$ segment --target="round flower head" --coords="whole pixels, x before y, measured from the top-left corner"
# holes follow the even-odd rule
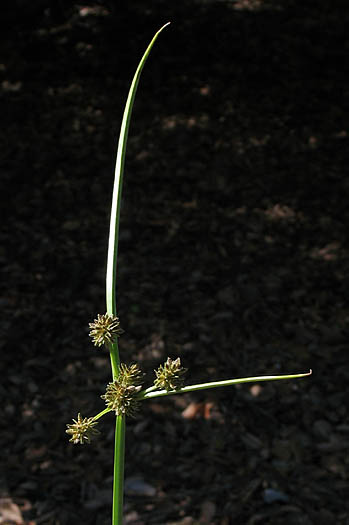
[[[107,385],[106,393],[100,397],[105,400],[107,407],[114,411],[117,416],[122,415],[130,416],[134,417],[139,408],[139,403],[135,397],[141,389],[141,386],[125,386],[121,384],[117,381],[112,382]]]
[[[108,384],[106,390],[105,394],[100,397],[105,400],[107,407],[114,411],[116,415],[121,415],[134,416],[139,408],[139,403],[136,397],[142,388],[141,384],[142,382],[143,374],[137,364],[129,365],[121,364],[120,366],[119,375],[116,380]]]
[[[139,368],[138,364],[133,364],[128,366],[121,362],[119,374],[118,381],[125,386],[138,386],[142,384],[144,375],[140,368]]]
[[[123,333],[123,331],[120,326],[119,318],[117,316],[113,316],[106,313],[105,315],[98,314],[97,319],[95,319],[93,323],[88,323],[91,330],[89,334],[93,341],[94,345],[99,347],[103,345],[109,345],[115,342],[119,336]]]
[[[75,444],[81,444],[90,443],[92,437],[101,433],[94,427],[99,423],[92,418],[83,418],[79,412],[77,420],[73,419],[74,424],[67,424],[68,430],[67,428],[66,433],[71,434],[71,438],[69,441]]]
[[[164,389],[168,391],[178,389],[182,387],[184,382],[184,378],[183,377],[187,370],[181,366],[181,362],[179,357],[174,360],[168,357],[166,362],[162,365],[155,371],[156,377],[154,384],[157,388]]]

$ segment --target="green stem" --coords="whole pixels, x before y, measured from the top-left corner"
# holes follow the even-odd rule
[[[117,314],[116,309],[116,295],[115,286],[117,262],[118,245],[120,214],[123,176],[129,127],[135,95],[143,67],[157,38],[160,33],[168,24],[166,24],[156,33],[147,48],[138,66],[131,84],[123,116],[119,138],[115,170],[114,185],[111,210],[107,265],[106,280],[106,301],[107,313],[114,316]],[[116,419],[115,438],[114,467],[113,498],[112,525],[122,525],[123,501],[124,461],[125,437],[125,417],[118,416]],[[118,379],[120,364],[119,352],[117,343],[114,343],[109,347],[113,380]]]
[[[106,414],[113,410],[112,409],[107,407],[107,408],[100,412],[92,418],[95,420],[97,420],[104,416]]]
[[[157,386],[153,385],[154,386],[149,387],[140,393],[140,395],[143,394],[148,394],[150,392],[154,392],[152,391],[157,390]],[[143,395],[142,397],[144,397]]]
[[[244,378],[224,380],[186,386],[180,389],[167,391],[168,390],[148,391],[144,391],[140,393],[138,399],[141,400],[149,399],[159,397],[163,397],[171,395],[180,394],[207,389],[234,385],[236,384],[253,382],[270,381],[292,379],[300,378],[308,376],[312,374],[311,370],[306,373],[288,375],[270,376],[260,376]]]
[[[110,358],[111,364],[113,381],[115,381],[117,378],[119,374],[120,360],[118,346],[117,340],[116,342],[109,345]],[[116,311],[115,313],[110,315],[116,315]]]
[[[112,525],[122,525],[123,515],[123,500],[124,490],[123,486],[124,482],[124,467],[125,445],[125,416],[117,416],[116,420],[115,437],[114,462],[113,483],[113,495],[112,518]]]

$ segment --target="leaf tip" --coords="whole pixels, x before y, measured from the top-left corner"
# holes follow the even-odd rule
[[[159,33],[164,29],[172,23],[170,21],[168,22],[161,27],[158,32]]]

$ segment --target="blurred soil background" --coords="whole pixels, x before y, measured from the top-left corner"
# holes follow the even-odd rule
[[[349,14],[347,1],[280,0],[87,2],[3,0],[1,16],[0,99],[1,111],[1,236],[0,240],[2,328],[1,345],[0,524],[35,525],[109,525],[112,481],[113,416],[105,417],[100,424],[102,434],[92,446],[78,447],[69,443],[64,427],[79,412],[90,417],[105,407],[100,397],[111,377],[107,353],[94,348],[88,337],[88,323],[105,310],[105,273],[111,196],[117,137],[130,81],[141,56],[155,31],[169,20],[173,23],[160,37],[145,68],[134,107],[125,172],[118,266],[118,311],[125,333],[120,342],[123,362],[138,361],[152,382],[152,370],[168,357],[179,357],[189,370],[187,383],[254,375],[315,371],[311,378],[290,382],[253,384],[144,403],[141,413],[127,424],[125,524],[138,525],[294,525],[348,525],[348,450],[349,206],[348,149],[349,75]]]

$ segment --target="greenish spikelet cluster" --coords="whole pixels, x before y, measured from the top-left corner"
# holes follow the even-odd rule
[[[114,411],[117,416],[121,415],[125,415],[134,417],[139,408],[139,403],[136,398],[142,387],[143,374],[137,364],[129,365],[121,364],[118,378],[115,381],[108,383],[105,394],[100,397],[105,400],[107,407]]]
[[[97,319],[95,319],[93,323],[89,323],[90,330],[89,334],[93,341],[94,345],[99,347],[103,345],[109,345],[116,342],[117,338],[123,333],[123,331],[120,326],[119,317],[107,314],[98,314]]]
[[[184,375],[187,371],[187,369],[181,366],[181,362],[179,357],[174,360],[168,357],[166,362],[162,365],[155,371],[156,377],[154,384],[157,388],[161,389],[170,390],[176,390],[182,387],[184,383]]]
[[[92,418],[83,418],[79,412],[77,420],[73,419],[74,424],[67,424],[68,430],[67,428],[66,433],[72,435],[69,441],[75,444],[89,444],[92,438],[101,433],[94,427],[99,423]]]
[[[121,362],[120,369],[118,378],[118,382],[124,386],[137,386],[142,385],[143,381],[144,374],[139,367],[138,364],[133,364],[128,366]]]

